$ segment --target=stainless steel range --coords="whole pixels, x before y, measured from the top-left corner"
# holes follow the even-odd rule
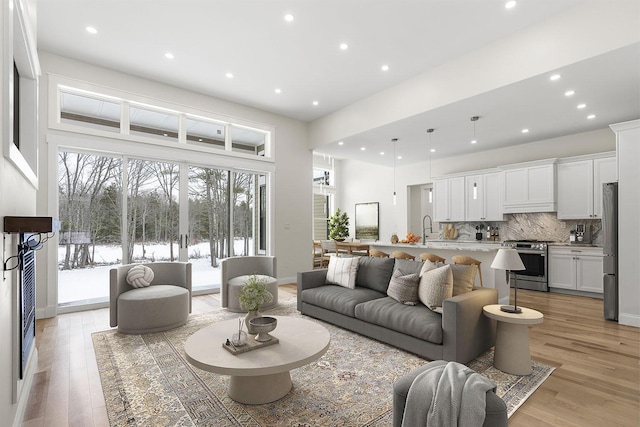
[[[509,247],[516,249],[522,260],[526,270],[516,271],[511,271],[511,276],[517,278],[517,288],[549,292],[547,271],[548,263],[548,241],[524,240],[507,240],[502,243],[502,246]],[[514,281],[508,280],[513,288]]]

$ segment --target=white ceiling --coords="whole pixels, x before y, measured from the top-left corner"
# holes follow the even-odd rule
[[[376,93],[542,21],[585,0],[519,0],[516,8],[507,11],[502,0],[285,0],[37,0],[38,49],[305,121],[312,121]],[[322,152],[341,158],[349,157],[389,165],[391,158],[378,153],[391,150],[391,138],[398,137],[397,151],[408,162],[427,159],[427,127],[437,128],[432,135],[434,158],[468,152],[473,129],[470,116],[481,116],[475,127],[478,143],[472,149],[481,150],[599,128],[640,116],[640,48],[633,46],[567,67],[560,82],[549,84],[548,75],[534,78],[348,138],[341,147],[335,141],[322,147]],[[566,88],[574,88],[580,96],[569,99],[562,94]],[[587,102],[590,107],[577,113],[574,103]],[[85,31],[87,25],[98,29],[94,36]],[[294,14],[294,22],[285,22],[284,14]],[[596,119],[585,120],[589,112],[597,113]],[[524,126],[531,130],[527,136],[519,133]],[[345,52],[338,47],[343,42],[350,46]],[[176,56],[173,60],[165,58],[166,51]],[[384,63],[391,67],[385,72],[380,69]],[[224,76],[229,71],[235,76],[231,79]]]

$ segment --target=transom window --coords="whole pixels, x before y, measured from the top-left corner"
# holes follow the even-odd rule
[[[78,133],[101,134],[106,132],[111,138],[115,133],[124,136],[129,140],[140,140],[146,142],[157,142],[178,143],[226,152],[265,158],[271,158],[271,129],[254,127],[239,123],[235,123],[212,116],[207,117],[195,115],[188,112],[157,105],[148,105],[134,100],[118,98],[105,94],[101,94],[59,84],[57,88],[59,101],[55,121],[49,126]]]

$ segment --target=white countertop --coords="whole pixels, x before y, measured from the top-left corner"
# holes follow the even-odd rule
[[[427,240],[426,244],[418,243],[414,244],[404,243],[399,243],[395,244],[382,242],[378,242],[370,243],[371,246],[400,248],[405,249],[430,249],[474,251],[487,252],[496,251],[502,247],[500,242],[472,241],[444,240]]]

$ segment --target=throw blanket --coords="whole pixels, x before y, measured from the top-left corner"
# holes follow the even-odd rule
[[[416,377],[409,390],[407,397],[402,425],[403,427],[434,426],[482,426],[485,418],[486,400],[486,392],[493,389],[495,392],[496,386],[492,381],[461,364],[453,362],[438,365],[423,372]]]

